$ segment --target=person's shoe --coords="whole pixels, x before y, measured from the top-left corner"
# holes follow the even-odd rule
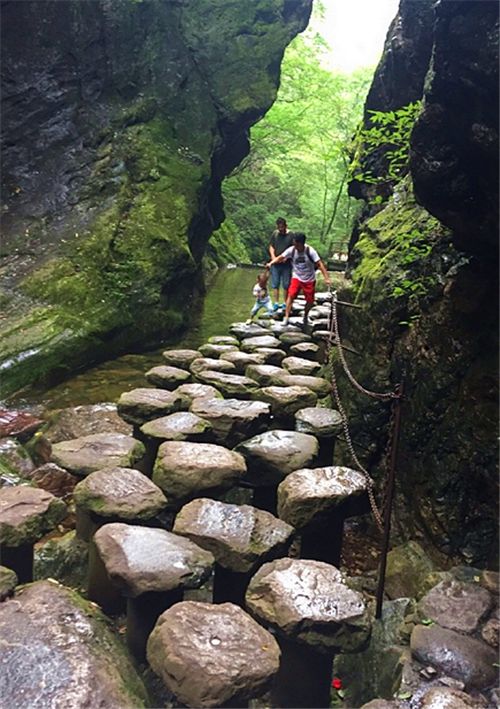
[[[280,309],[285,310],[286,308],[286,303],[283,303],[278,306]]]
[[[274,303],[273,306],[273,311],[277,311],[280,307],[278,303]]]
[[[250,318],[246,320],[245,324],[249,325],[253,323],[251,322],[253,322],[251,318]]]
[[[288,317],[284,317],[283,321],[283,325],[288,326],[289,324],[289,319]]]

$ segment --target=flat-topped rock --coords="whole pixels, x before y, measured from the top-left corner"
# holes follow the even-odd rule
[[[127,392],[123,393],[120,397],[117,404],[117,409],[120,416],[128,423],[140,426],[147,421],[157,417],[166,415],[175,411],[179,410],[181,403],[180,397],[175,393],[164,389],[150,388],[137,388]]]
[[[220,359],[226,360],[234,365],[236,374],[244,374],[247,367],[253,364],[264,364],[264,358],[262,355],[254,353],[247,353],[237,350],[221,354]]]
[[[0,602],[4,600],[13,594],[14,590],[18,583],[17,576],[13,570],[4,566],[0,566]]]
[[[26,474],[26,478],[34,482],[39,488],[43,489],[64,500],[69,500],[78,481],[78,478],[54,463],[46,463],[42,465]]]
[[[319,377],[302,375],[294,375],[290,374],[282,378],[286,386],[303,386],[312,390],[321,398],[328,396],[331,392],[332,388],[330,383],[325,379]]]
[[[199,350],[203,357],[212,358],[218,359],[221,354],[233,351],[239,351],[239,344],[221,344],[207,343],[199,347]]]
[[[46,533],[54,529],[67,513],[66,505],[59,499],[47,491],[37,488],[23,485],[14,487],[7,487],[0,489],[0,544],[12,547],[16,547],[37,541]]]
[[[161,365],[152,368],[145,373],[146,380],[153,385],[162,389],[173,390],[184,383],[188,383],[191,379],[191,375],[190,372],[180,368],[168,365]]]
[[[321,407],[306,407],[297,411],[295,415],[295,430],[305,433],[309,433],[320,438],[327,438],[338,435],[342,430],[342,416],[337,410]]]
[[[325,303],[329,303],[332,299],[332,293],[328,291],[325,291],[321,292],[316,292],[315,295],[315,302],[321,305]]]
[[[487,709],[487,705],[483,697],[473,697],[457,689],[450,687],[438,687],[430,688],[423,696],[419,704],[419,709]]]
[[[230,361],[213,358],[203,357],[199,357],[191,363],[190,368],[191,373],[197,378],[205,371],[209,370],[211,371],[229,373],[235,372],[235,367]]]
[[[461,581],[454,580],[445,580],[433,587],[419,602],[419,610],[423,617],[431,619],[443,627],[470,634],[476,630],[480,621],[490,609],[492,604],[492,597],[489,592],[478,584],[459,582]]]
[[[78,476],[84,476],[103,468],[116,466],[133,468],[135,463],[144,455],[145,449],[143,444],[132,437],[127,435],[110,433],[102,433],[83,437],[69,441],[65,441],[55,444],[52,448],[52,458],[54,462]]]
[[[253,352],[254,355],[258,355],[263,358],[264,364],[268,364],[276,366],[280,366],[281,362],[286,356],[286,352],[282,349],[270,347],[257,347]]]
[[[210,422],[193,413],[186,411],[181,411],[151,421],[143,425],[140,430],[146,436],[151,438],[165,441],[169,440],[203,442],[208,442],[212,437],[212,426]],[[213,399],[213,401],[221,401],[218,399]]]
[[[196,374],[197,378],[204,383],[214,386],[226,397],[230,398],[247,399],[258,389],[258,384],[253,380],[244,376],[209,370],[203,370]],[[224,363],[230,364],[228,361]]]
[[[211,574],[214,561],[212,554],[196,545],[190,540],[162,529],[138,526],[119,523],[111,523],[100,528],[93,538],[102,561],[113,583],[123,595],[133,598],[147,592],[168,592],[173,590],[199,587]]]
[[[212,336],[208,338],[208,344],[227,345],[234,345],[239,347],[239,341],[236,337],[230,336]]]
[[[278,336],[282,333],[285,332],[295,331],[299,332],[301,328],[291,325],[286,325],[281,321],[274,321],[269,324],[270,331],[273,335]]]
[[[200,398],[223,398],[221,393],[214,387],[209,385],[198,383],[191,383],[189,384],[184,384],[180,386],[175,390],[175,394],[179,397],[181,410],[188,410],[195,399]]]
[[[357,497],[367,492],[367,483],[364,475],[357,471],[341,466],[299,469],[289,474],[278,487],[278,513],[280,518],[300,529],[320,518],[326,513],[337,507],[348,498]]]
[[[110,403],[102,403],[93,405],[84,405],[51,411],[48,420],[48,426],[44,429],[43,434],[52,444],[65,440],[69,440],[96,433],[113,432],[127,434],[132,434],[132,426],[124,421],[118,414],[116,404]]]
[[[321,562],[284,558],[264,564],[251,579],[246,594],[246,602],[249,612],[255,617],[278,633],[315,648],[340,652],[354,652],[363,645],[370,633],[370,620],[361,594],[348,588],[340,572],[333,566]]]
[[[266,335],[270,334],[270,330],[267,329],[253,323],[249,324],[242,322],[234,323],[229,327],[229,331],[236,337],[241,341],[243,339],[253,337]]]
[[[282,362],[282,367],[293,375],[298,375],[315,376],[320,372],[321,366],[319,363],[295,356],[288,356]]]
[[[212,431],[216,441],[231,446],[261,432],[267,428],[269,424],[271,410],[269,404],[259,401],[252,401],[233,399],[195,399],[191,406],[191,411],[211,424]]]
[[[235,450],[243,455],[247,464],[248,472],[244,479],[256,486],[268,486],[277,484],[293,471],[311,464],[317,455],[319,447],[317,439],[312,436],[291,431],[281,430],[272,430],[255,436],[250,439],[239,444]]]
[[[331,309],[329,305],[316,305],[310,310],[308,315],[309,319],[313,320],[324,319],[328,319],[331,314]]]
[[[242,455],[218,445],[175,441],[168,441],[160,445],[153,473],[153,480],[165,493],[169,500],[184,500],[213,491],[227,489],[246,474],[246,464]]]
[[[307,342],[311,342],[312,338],[308,335],[302,332],[294,330],[287,330],[279,335],[279,340],[282,346],[287,348],[298,343]]]
[[[90,474],[76,486],[74,493],[75,504],[88,513],[92,513],[103,518],[126,520],[143,520],[150,519],[167,507],[167,501],[164,494],[157,485],[139,471],[130,468],[114,467],[97,471]]]
[[[282,379],[282,377],[287,375],[286,370],[280,368],[269,364],[253,364],[248,366],[245,372],[245,376],[257,382],[261,386],[280,386]]]
[[[285,523],[269,513],[248,505],[235,505],[204,498],[200,498],[185,505],[177,515],[173,532],[187,537],[212,553],[217,563],[226,568],[239,573],[249,572],[258,564],[284,554],[291,541],[294,531],[293,527]]]
[[[0,604],[0,636],[6,640],[2,643],[2,673],[3,677],[1,694],[3,706],[19,709],[30,709],[36,707],[114,707],[122,709],[134,709],[149,705],[147,693],[140,677],[125,649],[101,611],[74,591],[51,580],[32,583],[17,591],[14,598]]]
[[[200,357],[200,353],[198,350],[186,349],[171,349],[163,352],[162,355],[168,365],[185,369],[189,369],[190,364],[196,359]]]
[[[230,603],[214,604],[186,601],[176,604],[161,615],[148,641],[147,650],[148,661],[154,671],[180,702],[189,707],[220,707],[229,703],[233,706],[245,706],[248,700],[263,693],[279,668],[280,650],[273,636],[236,605]]]
[[[259,348],[278,348],[280,344],[279,340],[275,337],[271,335],[261,335],[263,336],[252,337],[246,338],[242,340],[241,345],[241,350],[245,352],[253,352]]]
[[[261,400],[270,404],[272,413],[276,418],[292,418],[297,411],[306,407],[313,407],[317,401],[317,396],[310,388],[299,386],[269,386],[261,389],[256,396]]]
[[[289,350],[291,355],[306,359],[313,361],[317,361],[319,354],[319,346],[311,342],[301,342],[290,346]]]
[[[22,442],[27,440],[44,425],[44,421],[27,412],[15,410],[7,409],[0,407],[0,438],[13,437]]]

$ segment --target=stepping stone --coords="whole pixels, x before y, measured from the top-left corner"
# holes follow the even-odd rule
[[[475,632],[481,619],[485,617],[492,604],[492,597],[488,591],[477,584],[465,583],[454,580],[445,580],[433,587],[419,602],[419,612],[423,618],[429,618],[437,623],[442,627],[464,633],[471,634]]]
[[[70,501],[74,488],[78,481],[76,477],[54,463],[47,463],[37,468],[26,475],[26,479],[28,479],[35,483],[37,487],[47,491],[60,498],[64,501]]]
[[[208,370],[226,373],[230,373],[235,372],[235,367],[231,362],[224,360],[212,358],[201,358],[201,357],[191,362],[190,369],[191,373],[198,379],[199,375]]]
[[[278,516],[301,531],[301,558],[323,561],[336,565],[340,563],[344,519],[350,516],[368,511],[367,496],[368,485],[364,474],[339,465],[330,467],[306,468],[291,472],[278,487],[277,498]]]
[[[279,386],[283,376],[287,377],[287,371],[278,367],[267,364],[262,364],[258,365],[249,365],[245,372],[245,376],[257,382],[261,386]]]
[[[279,321],[275,321],[269,325],[269,329],[271,330],[272,334],[278,336],[284,332],[296,331],[300,331],[299,328],[293,327],[295,326],[285,325]]]
[[[298,343],[307,342],[311,342],[311,337],[302,332],[288,330],[284,332],[279,336],[279,340],[282,346],[284,346],[286,350],[291,346]]]
[[[103,468],[116,466],[133,468],[135,463],[141,459],[146,451],[143,444],[132,437],[121,434],[104,433],[87,436],[69,441],[65,441],[55,444],[52,448],[52,457],[54,462],[74,474],[81,477]]]
[[[212,336],[208,338],[208,344],[227,345],[234,345],[239,349],[239,341],[236,337],[228,336]]]
[[[112,432],[126,434],[132,434],[132,426],[124,421],[118,414],[116,405],[109,403],[77,406],[50,412],[49,426],[44,429],[43,434],[52,444],[65,440],[69,440],[96,433]]]
[[[145,374],[146,380],[151,384],[161,389],[166,389],[171,391],[175,389],[180,385],[184,383],[188,383],[191,379],[191,375],[189,371],[175,367],[166,365],[160,365],[148,370]]]
[[[336,436],[343,430],[342,421],[342,417],[339,412],[333,409],[315,406],[298,410],[295,415],[295,430],[317,436],[319,441],[320,449],[318,459],[318,465],[332,465],[333,461],[334,449]]]
[[[0,410],[0,438],[13,437],[21,442],[25,442],[31,438],[45,423],[42,419],[39,419],[27,412],[6,409],[2,407]]]
[[[18,579],[16,573],[11,569],[4,566],[0,566],[0,602],[4,600],[12,595],[15,589],[18,584]]]
[[[229,331],[236,337],[240,340],[247,338],[266,335],[270,334],[270,330],[267,329],[255,324],[247,324],[243,322],[238,323],[234,323],[229,327]]]
[[[217,387],[224,397],[243,399],[247,399],[251,397],[253,393],[258,390],[258,384],[253,380],[244,376],[208,370],[205,370],[198,373],[197,376],[202,382]]]
[[[208,421],[193,413],[186,411],[181,411],[170,415],[153,420],[143,425],[140,430],[145,437],[155,439],[158,443],[169,440],[201,442],[209,442],[212,437],[212,426]],[[223,401],[218,398],[213,401]]]
[[[279,340],[271,335],[263,335],[265,336],[252,337],[243,339],[241,343],[241,350],[245,352],[253,352],[260,348],[278,348],[280,344]]]
[[[148,693],[138,672],[117,634],[95,606],[76,592],[50,579],[36,582],[17,590],[15,597],[0,604],[0,634],[4,641],[2,645],[2,706],[14,709],[78,707],[135,709],[149,705]]]
[[[323,378],[313,376],[299,375],[294,375],[290,374],[283,378],[285,383],[288,386],[303,386],[308,388],[315,392],[320,398],[324,398],[330,394],[332,389],[330,382]]]
[[[330,319],[331,309],[329,305],[321,306],[323,305],[318,305],[310,310],[308,317],[312,320],[325,319]]]
[[[85,541],[89,541],[97,529],[108,522],[131,521],[138,523],[150,520],[167,507],[167,501],[162,491],[147,477],[137,470],[121,467],[115,467],[100,470],[90,474],[76,486],[74,493],[74,499],[76,507],[76,531],[79,538]]]
[[[51,531],[63,520],[67,513],[66,505],[59,499],[47,491],[25,485],[13,487],[5,487],[0,490],[0,552],[3,565],[15,572],[20,583],[25,583],[33,580],[33,545],[44,536],[47,532]]]
[[[331,334],[330,320],[325,319],[321,318],[313,321],[310,324],[310,326],[313,336],[315,332],[320,331],[322,332],[327,331]]]
[[[239,345],[234,345],[212,344],[208,343],[201,346],[199,350],[203,357],[212,358],[218,359],[221,354],[228,352],[235,351],[239,351]]]
[[[172,413],[180,409],[181,401],[180,397],[175,393],[163,389],[149,388],[137,388],[131,391],[123,393],[120,397],[117,404],[117,409],[120,416],[128,423],[138,426],[152,419]]]
[[[270,404],[272,413],[276,418],[290,421],[297,411],[306,407],[311,407],[315,405],[317,401],[317,395],[307,387],[297,386],[271,386],[263,387],[258,393],[259,399]]]
[[[288,356],[282,362],[282,367],[293,375],[298,375],[315,376],[320,372],[321,366],[319,363],[293,356]]]
[[[331,302],[332,298],[332,293],[330,292],[316,292],[315,295],[315,300],[318,304],[329,303]]]
[[[177,515],[173,531],[190,539],[201,547],[211,552],[216,560],[214,583],[214,603],[229,601],[243,606],[245,591],[252,573],[264,562],[286,554],[294,533],[294,528],[269,513],[248,505],[235,505],[202,498],[193,501],[184,506]]]
[[[88,596],[98,603],[103,584],[110,581],[127,599],[127,644],[133,655],[139,660],[144,660],[147,639],[160,614],[183,597],[184,589],[197,588],[207,580],[212,572],[214,561],[212,554],[185,538],[164,530],[118,523],[103,525],[96,533],[94,539],[96,554],[91,561]]]
[[[211,424],[213,434],[217,443],[225,444],[230,447],[268,428],[271,410],[268,404],[258,401],[249,401],[234,399],[196,399],[192,404],[191,411]]]
[[[487,709],[484,701],[479,698],[474,698],[464,692],[454,688],[448,687],[441,687],[433,687],[424,694],[419,701],[419,709]]]
[[[178,387],[174,392],[180,397],[181,407],[180,405],[181,410],[188,410],[195,399],[202,398],[223,398],[221,393],[214,387],[209,385],[197,383],[193,383],[189,384],[184,384]]]
[[[319,354],[319,346],[311,342],[303,342],[292,345],[289,350],[291,355],[306,359],[313,361],[317,361]]]
[[[219,359],[227,361],[234,365],[236,374],[244,374],[247,367],[253,364],[265,364],[264,356],[254,353],[244,353],[246,352],[236,351],[223,353]]]
[[[250,581],[246,595],[246,604],[249,611],[257,620],[275,632],[282,651],[280,668],[270,706],[293,707],[329,707],[332,665],[334,652],[355,652],[361,648],[370,634],[370,618],[361,594],[348,588],[341,574],[335,567],[321,562],[284,558],[264,564]]]
[[[279,668],[280,652],[274,637],[239,607],[229,603],[217,605],[188,601],[177,604],[161,615],[149,639],[147,649],[147,659],[153,670],[182,704],[188,707],[198,707],[247,706],[249,699],[257,698],[267,691]]]
[[[280,366],[282,361],[286,356],[286,352],[281,349],[265,347],[260,347],[254,350],[253,354],[262,357],[264,361],[263,363],[272,365],[276,366]]]
[[[162,353],[162,355],[168,365],[187,370],[192,362],[200,357],[200,353],[198,350],[184,349],[177,350],[167,350]]]
[[[160,446],[153,473],[153,480],[166,494],[169,501],[179,505],[188,500],[200,495],[215,494],[230,487],[242,478],[246,472],[246,465],[243,456],[238,453],[217,445],[212,444],[171,441],[167,441]]]

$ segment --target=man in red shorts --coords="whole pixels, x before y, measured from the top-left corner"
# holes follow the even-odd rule
[[[316,268],[320,270],[328,287],[331,282],[327,271],[315,249],[305,245],[306,238],[303,233],[294,233],[292,245],[268,263],[268,267],[289,260],[292,264],[292,277],[287,296],[284,324],[288,324],[293,301],[301,290],[304,294],[306,302],[304,313],[304,327],[307,323],[307,316],[314,303],[316,274]]]

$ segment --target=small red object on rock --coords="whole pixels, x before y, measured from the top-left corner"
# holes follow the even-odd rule
[[[336,678],[333,678],[331,685],[333,689],[337,690],[342,689],[342,683],[341,679],[334,677]]]

